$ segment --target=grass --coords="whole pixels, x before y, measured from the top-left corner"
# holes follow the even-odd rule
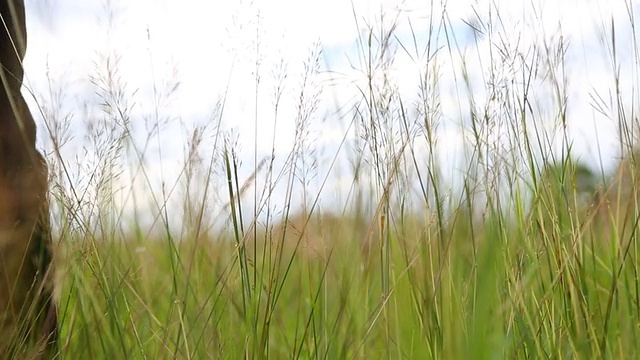
[[[560,33],[542,46],[523,49],[503,38],[507,32],[498,18],[484,18],[481,11],[469,22],[477,38],[490,38],[495,50],[483,72],[482,92],[477,92],[473,68],[464,61],[453,71],[460,114],[465,114],[468,139],[464,169],[456,174],[462,185],[452,194],[440,156],[439,135],[445,129],[441,91],[445,65],[466,58],[445,17],[430,17],[430,36],[438,35],[422,47],[418,34],[400,35],[398,18],[383,15],[376,26],[360,23],[358,68],[365,80],[357,85],[357,96],[346,110],[344,139],[323,163],[313,140],[321,109],[324,77],[337,74],[321,70],[321,48],[314,47],[304,65],[295,99],[295,145],[284,159],[269,155],[262,161],[255,150],[251,174],[245,177],[235,136],[224,131],[225,95],[207,123],[190,130],[187,152],[174,184],[166,180],[157,191],[141,194],[140,188],[158,189],[148,171],[152,145],[168,121],[162,114],[178,84],[169,81],[163,89],[154,82],[155,115],[141,120],[132,110],[136,95],[118,74],[118,54],[100,57],[91,83],[102,107],[86,121],[84,158],[73,161],[62,156],[72,128],[53,100],[39,102],[50,139],[53,195],[62,346],[61,358],[121,359],[206,358],[383,358],[404,359],[447,358],[637,358],[640,306],[637,188],[632,144],[633,130],[622,111],[605,109],[619,124],[623,160],[615,177],[600,176],[576,160],[567,130],[569,85],[564,77],[566,44]],[[417,100],[406,98],[393,81],[394,59],[415,53],[430,61],[420,70]],[[537,96],[534,85],[550,89],[554,131],[542,131],[542,115],[531,109],[530,101]],[[348,194],[337,207],[323,207],[322,197],[336,173],[351,179]],[[287,68],[277,68],[272,118],[278,119],[288,93],[283,90]],[[137,204],[150,202],[151,214],[128,213],[119,197]],[[264,95],[257,75],[262,71],[256,59],[255,100]],[[615,109],[626,97],[617,92],[608,109]],[[616,47],[615,34],[605,29],[610,45]],[[255,112],[255,126],[265,119]],[[121,188],[121,177],[132,186]],[[251,207],[242,200],[254,196]],[[550,151],[559,142],[562,152]],[[179,193],[180,205],[171,202]],[[619,84],[618,72],[611,82]],[[150,217],[153,227],[143,225]]]
[[[130,358],[205,358],[211,355],[224,357],[419,358],[423,357],[452,358],[471,356],[480,358],[561,357],[633,357],[635,349],[631,344],[636,335],[638,306],[635,236],[611,244],[579,233],[584,222],[565,231],[557,218],[526,222],[526,227],[507,227],[494,215],[471,235],[463,220],[453,228],[446,229],[445,246],[440,243],[436,222],[405,215],[401,224],[392,225],[384,244],[376,243],[364,252],[355,230],[354,221],[337,218],[325,221],[331,226],[308,239],[300,239],[308,232],[280,237],[276,231],[258,234],[264,241],[255,245],[258,258],[241,252],[231,239],[185,242],[175,247],[157,240],[140,248],[123,238],[108,242],[73,242],[63,248],[66,255],[64,285],[62,289],[63,338],[69,339],[65,350],[75,356]],[[304,252],[302,243],[334,239],[333,245]]]

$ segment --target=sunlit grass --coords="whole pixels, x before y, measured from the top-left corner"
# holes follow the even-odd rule
[[[440,107],[441,67],[461,55],[443,21],[444,46],[429,43],[424,47],[398,40],[395,23],[359,24],[365,31],[358,40],[360,61],[357,65],[365,79],[345,121],[345,140],[330,154],[328,175],[320,171],[310,128],[319,118],[320,94],[323,90],[320,47],[310,50],[295,98],[295,145],[286,159],[255,158],[251,177],[241,178],[236,138],[222,130],[224,95],[208,126],[193,129],[178,182],[163,184],[162,190],[142,195],[138,186],[120,190],[113,184],[132,167],[136,183],[154,187],[146,171],[149,148],[165,120],[159,110],[142,144],[135,139],[134,93],[117,73],[117,56],[102,58],[91,81],[101,102],[103,114],[87,121],[87,159],[63,159],[59,152],[68,136],[67,118],[46,118],[52,141],[52,190],[58,236],[56,258],[63,358],[119,359],[124,358],[327,358],[461,359],[502,358],[636,358],[640,309],[637,232],[638,216],[634,161],[629,150],[615,178],[607,179],[579,163],[571,154],[571,142],[566,133],[568,86],[560,70],[564,66],[562,37],[526,58],[491,29],[494,24],[477,16],[474,35],[495,37],[499,53],[487,66],[494,70],[482,80],[487,99],[479,100],[464,60],[456,75],[460,109],[468,109],[466,167],[458,172],[461,186],[453,192],[438,160],[438,137],[444,121]],[[528,111],[531,90],[521,80],[532,78],[537,65],[549,72],[540,82],[551,87],[561,152],[550,152],[552,140],[537,125],[541,120]],[[429,62],[421,73],[417,101],[405,99],[391,80],[394,56],[399,52],[423,51]],[[312,178],[325,187],[344,159],[351,165],[349,194],[338,207],[324,207],[321,192],[309,191]],[[148,230],[118,204],[115,194],[152,205],[154,226]],[[274,114],[255,114],[255,123],[279,117],[279,101],[286,93],[279,87],[264,95],[257,72],[254,92],[275,99]],[[178,84],[169,83],[153,100],[161,111]],[[168,200],[179,188],[184,202],[177,207]],[[242,199],[248,196],[256,200],[250,209]],[[87,172],[74,184],[71,175]]]
[[[265,240],[257,246],[257,259],[245,253],[248,278],[243,277],[237,247],[229,237],[181,243],[174,251],[158,237],[141,248],[124,239],[97,242],[88,249],[80,242],[59,248],[68,255],[62,266],[65,274],[61,305],[66,352],[72,357],[125,358],[204,358],[212,355],[228,357],[290,357],[367,358],[371,357],[418,358],[501,357],[499,358],[633,356],[637,319],[636,252],[626,244],[635,238],[609,246],[606,235],[580,235],[579,230],[564,230],[552,220],[539,227],[538,221],[524,221],[510,228],[493,216],[470,238],[468,229],[447,229],[446,248],[442,248],[435,234],[435,224],[406,214],[402,225],[393,223],[387,250],[377,242],[365,253],[360,239],[346,235],[356,227],[353,220],[331,221],[331,227],[303,241],[322,242],[322,235],[337,239],[330,247],[309,252],[297,247],[297,236],[286,236],[283,242],[275,233],[258,235]]]

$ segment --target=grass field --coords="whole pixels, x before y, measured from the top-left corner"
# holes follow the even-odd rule
[[[488,15],[480,12],[472,23],[479,38],[488,39],[496,54],[469,54],[486,57],[478,86],[476,68],[468,68],[444,17],[427,20],[440,42],[420,44],[399,36],[392,16],[377,24],[360,24],[358,69],[366,80],[356,86],[358,95],[346,112],[344,136],[354,141],[333,151],[322,169],[310,144],[315,123],[321,118],[319,91],[333,91],[321,81],[332,73],[322,70],[319,47],[311,51],[295,91],[265,90],[256,76],[255,96],[293,97],[296,144],[286,159],[260,161],[256,155],[245,177],[233,136],[219,130],[226,114],[221,106],[208,129],[194,129],[177,182],[151,195],[153,228],[147,229],[116,200],[123,195],[141,202],[140,187],[120,188],[113,180],[131,166],[144,186],[154,187],[146,172],[148,148],[140,139],[134,107],[136,93],[118,76],[116,55],[106,67],[98,64],[92,82],[103,112],[85,129],[91,145],[81,158],[72,159],[61,157],[70,128],[52,104],[41,104],[51,140],[52,195],[59,290],[62,358],[118,359],[211,358],[437,359],[636,358],[640,332],[640,299],[638,221],[640,214],[638,188],[635,175],[633,111],[638,94],[620,91],[621,73],[612,70],[609,81],[614,91],[599,109],[618,125],[622,159],[614,176],[598,175],[598,165],[590,164],[591,174],[573,155],[566,108],[572,84],[564,77],[567,44],[559,32],[542,46],[526,47],[505,41],[510,30]],[[458,196],[452,195],[448,170],[438,159],[438,140],[444,125],[442,72],[453,62],[458,108],[468,135],[466,170],[459,172]],[[408,100],[393,83],[394,57],[416,52],[428,60],[419,73],[418,97]],[[322,190],[334,171],[333,160],[350,164],[348,194],[337,207],[321,206],[324,193],[309,185],[313,176]],[[603,25],[603,45],[616,49],[615,24]],[[545,114],[530,110],[536,96],[549,96]],[[269,115],[255,113],[254,123],[280,117],[277,104]],[[179,206],[167,200],[173,185],[183,190]],[[552,137],[540,130],[543,120],[553,124]],[[152,142],[160,125],[143,138]],[[75,173],[83,173],[80,183],[69,180]],[[609,54],[612,63],[618,63],[615,50]],[[633,73],[631,89],[640,88]],[[250,207],[241,199],[254,198]],[[161,113],[163,101],[155,102]],[[632,109],[627,117],[624,103]]]
[[[111,358],[256,358],[471,358],[634,358],[638,323],[638,298],[636,220],[631,219],[626,226],[612,226],[608,232],[588,215],[573,213],[560,203],[539,201],[530,215],[519,213],[515,224],[511,224],[499,213],[491,213],[484,224],[471,226],[468,212],[458,211],[451,225],[440,224],[437,219],[390,210],[388,223],[373,217],[369,228],[348,217],[323,215],[311,217],[305,230],[304,217],[285,230],[246,231],[244,236],[192,239],[177,244],[170,238],[153,241],[115,237],[112,241],[96,241],[90,237],[68,238],[60,248],[65,257],[61,265],[64,270],[61,307],[65,351],[70,357]]]

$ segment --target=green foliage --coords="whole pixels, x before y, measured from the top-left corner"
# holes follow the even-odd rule
[[[565,234],[559,225],[546,229],[535,224],[537,219],[508,227],[493,219],[476,231],[473,239],[452,233],[443,249],[434,236],[434,225],[405,214],[402,228],[394,227],[385,246],[373,244],[368,258],[358,241],[346,239],[335,243],[324,258],[291,249],[294,244],[275,241],[260,245],[257,254],[274,254],[270,257],[245,255],[249,279],[244,279],[232,239],[183,243],[175,251],[159,238],[140,249],[127,242],[96,242],[86,251],[71,243],[63,247],[72,261],[65,261],[63,295],[61,305],[66,358],[205,358],[209,357],[332,358],[443,358],[634,357],[638,315],[636,245],[624,256],[581,238],[578,230]],[[347,221],[335,225],[347,230],[354,223]],[[388,245],[389,259],[380,255]]]
[[[323,189],[332,180],[321,175],[310,129],[320,106],[320,50],[314,48],[305,64],[301,90],[295,94],[295,146],[279,169],[271,156],[260,162],[256,154],[251,175],[242,183],[237,143],[222,131],[223,99],[211,127],[195,128],[179,179],[149,196],[154,227],[147,232],[136,214],[127,214],[116,201],[117,179],[129,165],[146,189],[154,184],[147,174],[147,143],[153,143],[164,119],[158,118],[142,147],[135,142],[134,92],[118,81],[116,55],[93,80],[104,103],[104,125],[89,133],[97,158],[77,163],[84,176],[73,186],[66,169],[71,167],[59,157],[51,159],[58,235],[57,260],[63,359],[266,358],[520,359],[541,358],[636,358],[640,316],[636,191],[633,162],[624,162],[611,188],[602,185],[592,168],[575,163],[566,129],[567,84],[561,72],[567,45],[559,35],[548,45],[523,50],[511,43],[490,10],[471,21],[476,39],[490,39],[498,51],[489,59],[491,78],[482,79],[485,99],[479,99],[464,58],[452,81],[459,91],[466,87],[469,104],[457,103],[461,114],[468,110],[465,128],[466,169],[456,173],[462,185],[452,191],[443,166],[437,162],[442,122],[440,71],[461,55],[446,21],[428,28],[446,41],[419,49],[419,34],[411,34],[415,44],[401,43],[394,17],[382,17],[379,29],[366,23],[358,41],[364,83],[359,83],[344,139],[329,162],[331,173],[337,160],[347,157],[352,168],[338,180],[349,185],[349,196],[331,213],[320,208],[322,192],[311,192],[308,185],[317,180]],[[552,109],[564,156],[549,156],[552,140],[533,131],[540,120],[531,109],[528,82],[533,78],[552,89]],[[407,101],[392,82],[393,59],[400,50],[425,59],[426,65],[420,70],[419,100]],[[182,185],[182,217],[172,215],[170,194]],[[276,86],[273,118],[280,120],[279,101],[287,92]],[[133,184],[126,194],[134,203],[145,198]],[[264,96],[258,67],[255,74],[255,97]],[[346,139],[353,137],[352,152],[345,156]],[[241,201],[251,192],[254,209]],[[255,124],[267,120],[256,111]],[[56,148],[64,142],[52,135]],[[170,100],[158,98],[157,107]],[[507,140],[493,138],[505,132]],[[279,185],[285,194],[272,191]],[[302,202],[302,211],[291,209]]]

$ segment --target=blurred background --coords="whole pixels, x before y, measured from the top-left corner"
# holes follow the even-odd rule
[[[39,142],[50,160],[59,195],[91,213],[107,207],[96,205],[96,198],[108,202],[117,216],[113,221],[125,227],[127,220],[149,230],[158,224],[158,212],[178,227],[189,214],[185,209],[204,202],[207,227],[223,226],[227,219],[216,216],[229,204],[222,152],[226,148],[233,154],[248,220],[264,217],[266,209],[281,210],[285,204],[298,210],[314,206],[339,212],[359,201],[359,211],[373,211],[393,170],[388,165],[403,157],[403,185],[397,199],[419,212],[434,207],[433,181],[440,178],[439,202],[450,210],[457,207],[470,189],[478,212],[487,207],[487,193],[505,193],[500,206],[509,206],[513,183],[524,190],[530,187],[530,175],[570,151],[600,183],[613,173],[632,137],[637,108],[638,57],[633,21],[638,11],[634,1],[547,1],[538,3],[503,1],[261,1],[99,1],[50,0],[27,2],[29,45],[25,61],[27,98],[39,124]],[[533,146],[524,150],[525,136]],[[296,181],[284,181],[292,174]]]

